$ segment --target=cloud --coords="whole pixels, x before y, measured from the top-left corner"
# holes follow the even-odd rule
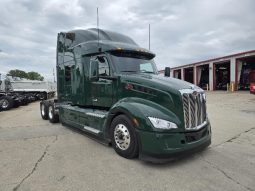
[[[5,72],[11,69],[22,69],[28,71],[33,70],[39,72],[47,78],[52,79],[52,71],[55,66],[55,52],[57,33],[61,31],[66,31],[75,29],[96,27],[96,8],[99,7],[100,23],[100,27],[106,29],[122,33],[127,35],[134,39],[137,43],[143,47],[148,48],[148,25],[151,24],[151,50],[156,53],[157,57],[155,58],[158,68],[163,69],[166,65],[171,67],[180,65],[246,50],[254,49],[255,39],[255,2],[252,0],[246,0],[241,2],[237,0],[224,0],[220,1],[206,0],[195,0],[191,1],[185,0],[180,1],[176,0],[164,0],[160,1],[156,0],[142,0],[138,1],[132,0],[114,0],[110,1],[90,0],[83,1],[75,0],[71,1],[67,0],[55,0],[47,1],[39,0],[35,1],[29,0],[11,0],[7,1],[1,1],[0,14],[0,71]]]

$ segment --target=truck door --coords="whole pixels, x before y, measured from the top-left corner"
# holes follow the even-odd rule
[[[111,75],[109,63],[106,57],[107,56],[98,56],[92,58],[91,61],[97,61],[98,63],[98,74],[99,78],[98,81],[95,81],[91,82],[91,94],[92,102],[93,106],[104,107],[111,107],[112,103],[113,95],[113,80],[109,79],[106,78],[111,76]]]

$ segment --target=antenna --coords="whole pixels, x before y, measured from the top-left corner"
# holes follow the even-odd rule
[[[53,72],[54,82],[56,82],[55,78],[55,74],[54,69],[53,67]]]
[[[149,25],[149,51],[150,49],[150,23]]]
[[[99,13],[99,8],[97,6],[97,25],[98,39],[98,48],[99,46],[99,16],[98,11]]]

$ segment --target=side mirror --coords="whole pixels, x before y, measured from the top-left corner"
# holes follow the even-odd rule
[[[99,80],[99,70],[98,61],[94,60],[93,59],[90,63],[90,80],[97,81]]]
[[[170,67],[165,67],[165,71],[164,76],[166,77],[170,77]]]

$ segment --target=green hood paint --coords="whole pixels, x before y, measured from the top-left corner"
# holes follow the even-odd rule
[[[138,73],[140,74],[122,74],[118,76],[121,82],[120,83],[122,87],[117,96],[119,101],[119,102],[112,107],[111,110],[120,105],[124,105],[121,107],[129,108],[131,114],[143,121],[143,123],[147,123],[147,130],[154,131],[160,131],[157,129],[153,129],[144,119],[152,115],[156,117],[171,121],[177,124],[179,128],[175,130],[170,130],[173,132],[182,132],[184,131],[182,98],[179,90],[184,89],[191,89],[192,84],[176,79],[153,74]],[[132,85],[133,87],[131,90],[126,87]],[[152,129],[148,129],[149,126]],[[139,113],[139,115],[135,114]]]
[[[175,93],[179,92],[180,89],[191,89],[191,84],[187,82],[174,78],[170,77],[166,77],[158,75],[152,74],[141,73],[139,74],[135,74],[121,75],[122,81],[123,82],[131,83],[135,83],[147,86],[149,86],[152,88],[158,89],[163,91]]]

